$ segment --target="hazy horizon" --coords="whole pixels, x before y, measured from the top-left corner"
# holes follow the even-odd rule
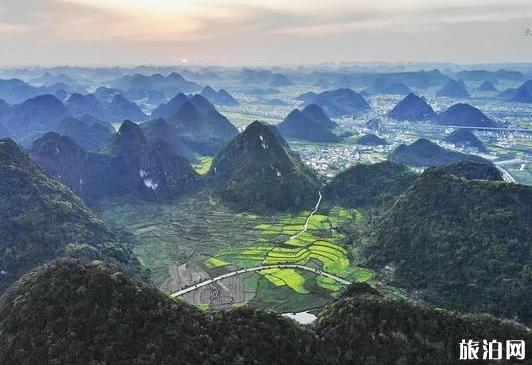
[[[121,65],[171,65],[180,64],[234,66],[317,64],[327,62],[381,62],[390,63],[423,62],[468,64],[475,63],[524,63],[532,61],[532,31],[527,32],[532,26],[532,2],[523,0],[511,0],[502,4],[493,0],[442,1],[437,0],[420,3],[414,0],[401,0],[393,4],[381,0],[370,3],[342,0],[329,4],[314,0],[285,2],[274,0],[265,5],[258,1],[186,0],[177,2],[169,0],[3,0],[0,4],[0,39],[4,50],[0,66],[56,65],[102,66]]]

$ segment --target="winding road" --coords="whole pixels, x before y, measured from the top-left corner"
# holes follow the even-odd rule
[[[298,269],[310,272],[327,277],[336,281],[342,284],[347,285],[351,284],[351,282],[337,276],[315,268],[303,265],[295,264],[277,264],[275,265],[266,265],[249,268],[245,269],[241,269],[234,271],[212,278],[206,280],[180,290],[171,294],[171,297],[176,297],[180,296],[204,286],[208,285],[223,279],[242,274],[247,273],[270,269],[274,269],[289,268]]]
[[[319,198],[316,204],[314,209],[307,218],[304,225],[304,229],[295,235],[290,238],[292,239],[297,237],[308,230],[308,224],[313,215],[317,212],[322,199],[322,194],[320,190],[319,192]]]
[[[505,182],[512,183],[516,183],[516,181],[513,177],[506,169],[499,165],[495,164],[495,166],[501,173],[502,177]]]
[[[272,269],[290,268],[303,270],[327,277],[345,285],[350,285],[351,282],[337,276],[315,268],[308,266],[297,264],[276,264],[274,265],[265,265],[244,269],[237,270],[212,278],[203,281],[182,289],[171,294],[171,297],[177,297],[185,294],[207,285],[209,285],[215,282],[234,276],[246,273],[255,272],[263,270]],[[294,238],[307,231],[309,222],[313,215],[318,211],[322,198],[321,190],[319,193],[319,198],[314,209],[307,218],[303,230],[290,238]]]

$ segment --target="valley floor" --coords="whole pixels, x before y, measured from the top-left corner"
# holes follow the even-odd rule
[[[98,207],[104,219],[108,224],[125,229],[133,234],[134,250],[143,264],[151,270],[153,283],[169,294],[191,285],[228,272],[263,265],[272,265],[284,263],[304,265],[324,271],[350,281],[365,282],[372,279],[374,275],[370,269],[358,266],[358,251],[356,245],[349,244],[341,226],[344,221],[356,222],[355,226],[364,224],[364,217],[360,212],[322,204],[319,210],[308,220],[307,231],[302,231],[311,212],[302,212],[294,216],[283,214],[268,217],[236,212],[218,200],[207,190],[200,190],[166,203],[125,200],[120,199],[108,201]],[[276,268],[234,276],[208,285],[183,296],[187,301],[202,308],[219,309],[250,303],[260,308],[266,308],[281,312],[297,312],[320,307],[332,301],[343,286],[326,276],[290,268]]]

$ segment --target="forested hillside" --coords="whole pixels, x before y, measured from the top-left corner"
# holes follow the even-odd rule
[[[71,260],[59,260],[29,273],[0,298],[0,364],[137,364],[141,365],[204,364],[313,364],[317,365],[350,364],[455,364],[458,357],[457,348],[461,338],[506,340],[518,338],[528,342],[532,340],[530,331],[524,327],[487,316],[464,316],[381,296],[370,290],[349,290],[347,298],[339,300],[322,314],[314,327],[305,327],[277,314],[245,308],[210,314],[182,302],[176,302],[154,288],[128,278],[114,267],[96,261],[85,264]]]
[[[366,251],[370,263],[378,267],[390,266],[395,269],[395,283],[414,290],[430,302],[462,311],[488,312],[501,317],[516,318],[525,323],[532,323],[532,311],[529,304],[532,300],[532,187],[491,181],[467,180],[447,174],[439,169],[428,169],[405,194],[401,196],[376,224]]]
[[[100,220],[84,205],[82,201],[60,182],[49,177],[28,158],[11,139],[2,139],[0,143],[0,272],[0,293],[4,290],[15,280],[27,271],[42,263],[61,255],[91,258],[108,259],[134,271],[138,269],[138,263],[127,246],[119,242]]]

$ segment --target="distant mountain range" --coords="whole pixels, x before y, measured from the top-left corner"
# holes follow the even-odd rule
[[[78,81],[65,74],[61,74],[53,75],[49,72],[45,72],[42,76],[32,79],[29,83],[34,85],[43,86],[51,86],[55,84],[78,85],[79,83]]]
[[[129,118],[139,121],[144,121],[147,117],[135,103],[129,101],[119,94],[114,95],[110,103],[102,102],[93,94],[82,95],[74,93],[67,98],[64,103],[55,96],[47,94],[38,96],[27,100],[20,104],[14,105],[0,105],[0,122],[9,132],[9,136],[20,140],[51,131],[57,130],[64,119],[73,118],[79,119],[88,118],[104,122],[120,122]]]
[[[208,68],[203,68],[205,69],[196,70],[192,71],[194,70],[185,69],[180,71],[180,74],[184,76],[186,78],[193,81],[206,81],[204,80],[217,81],[222,80],[222,77],[216,73],[217,72],[211,70]]]
[[[376,82],[387,84],[400,83],[405,85],[410,88],[426,89],[430,87],[440,87],[451,78],[438,70],[425,71],[421,70],[420,71],[386,72],[357,71],[347,74],[345,72],[323,71],[316,71],[311,74],[311,79],[315,82],[319,81],[329,88],[330,86],[345,87],[353,87],[353,85],[360,85],[365,86],[372,85]]]
[[[204,113],[208,112],[210,110],[215,109],[214,105],[205,97],[199,94],[191,95],[186,95],[180,92],[166,103],[162,104],[155,108],[151,114],[151,118],[155,118],[170,119],[176,115],[184,104],[188,102],[194,106],[199,112]]]
[[[9,80],[0,79],[0,98],[6,101],[10,104],[20,104],[27,100],[41,95],[48,94],[52,95],[60,91],[66,91],[73,92],[79,90],[73,90],[68,85],[61,83],[54,84],[49,86],[34,86],[19,79],[7,79]]]
[[[129,119],[141,122],[147,119],[147,115],[143,112],[137,104],[128,100],[122,95],[119,93],[114,95],[109,103],[100,101],[95,94],[89,94],[85,95],[77,94],[73,94],[64,102],[71,116],[78,117],[84,115],[90,115],[101,120],[111,122],[122,121],[126,119]]]
[[[166,76],[159,74],[155,74],[147,76],[142,74],[128,75],[115,80],[110,83],[111,87],[123,90],[130,95],[139,94],[138,96],[144,96],[150,93],[162,93],[166,98],[170,98],[179,93],[186,93],[195,92],[201,90],[201,86],[196,83],[187,80],[179,74],[174,71]]]
[[[469,104],[463,103],[455,104],[438,114],[436,114],[430,105],[422,98],[414,94],[409,94],[394,107],[387,115],[392,118],[403,121],[431,121],[443,125],[447,125],[469,127],[500,127],[498,123],[492,119],[486,116],[483,112]]]
[[[463,98],[469,98],[470,96],[466,86],[463,80],[457,80],[451,79],[435,94],[440,97]]]
[[[223,106],[236,106],[240,103],[231,95],[227,91],[223,89],[216,91],[209,86],[207,86],[201,90],[201,95],[208,99],[212,104]]]
[[[461,71],[455,76],[459,79],[462,79],[468,81],[485,81],[496,82],[500,80],[520,81],[524,79],[524,75],[518,71],[513,71],[502,69],[496,71],[482,70],[467,70]]]
[[[362,91],[362,94],[367,95],[381,94],[400,95],[406,95],[412,93],[412,91],[409,87],[402,83],[398,82],[388,83],[382,79],[377,79],[374,84],[370,87]]]
[[[288,86],[292,85],[292,81],[288,79],[285,75],[278,73],[274,73],[269,70],[260,70],[248,69],[246,68],[241,71],[237,77],[242,84],[251,85],[265,85],[272,88],[276,88]]]
[[[273,212],[310,208],[318,200],[318,181],[313,171],[304,165],[297,154],[293,152],[277,130],[273,127],[259,122],[253,122],[248,127],[221,150],[215,157],[212,165],[211,172],[219,193],[224,199],[241,209],[256,212]]]
[[[305,103],[307,105],[312,103],[320,106],[330,118],[334,118],[357,115],[370,109],[370,106],[363,96],[348,88],[339,89],[330,91],[325,91],[316,95],[313,99],[309,97]]]

